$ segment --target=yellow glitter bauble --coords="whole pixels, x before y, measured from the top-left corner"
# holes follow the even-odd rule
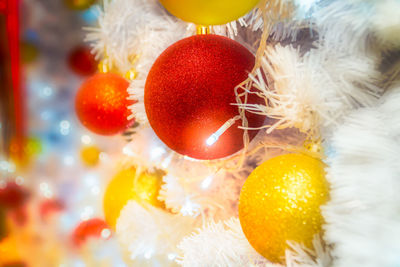
[[[101,151],[95,146],[85,146],[87,147],[83,147],[80,154],[81,154],[81,158],[84,164],[90,167],[97,165],[97,164],[99,160],[99,156]]]
[[[161,4],[171,13],[175,16],[185,21],[201,25],[221,25],[235,20],[243,16],[256,6],[260,0],[234,0],[236,1],[228,0],[160,0]]]
[[[15,264],[21,262],[22,259],[20,253],[18,249],[17,241],[13,237],[9,236],[0,241],[0,266],[4,266],[7,265],[11,266],[11,264]]]
[[[254,170],[247,179],[241,191],[239,203],[239,217],[242,228],[248,241],[259,253],[272,262],[284,263],[285,250],[288,246],[287,241],[292,241],[303,244],[309,248],[313,248],[312,243],[313,237],[321,231],[323,220],[319,207],[327,201],[329,187],[325,178],[324,165],[320,160],[301,154],[286,154],[268,160]]]
[[[106,190],[103,201],[103,205],[106,221],[111,227],[115,229],[116,223],[122,209],[126,205],[128,201],[133,200],[150,204],[156,207],[164,208],[164,204],[157,199],[162,183],[163,172],[157,172],[153,173],[145,172],[136,177],[136,171],[133,167],[122,171],[117,174],[109,184]]]

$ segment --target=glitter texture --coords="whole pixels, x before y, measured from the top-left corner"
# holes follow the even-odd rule
[[[220,36],[210,34],[193,36],[179,41],[168,48],[161,54],[152,67],[148,75],[145,88],[144,102],[147,116],[150,124],[160,139],[173,150],[181,154],[198,159],[215,159],[228,156],[243,148],[243,131],[237,127],[242,124],[241,120],[236,121],[212,146],[208,146],[206,141],[213,134],[225,123],[239,114],[236,104],[235,86],[244,81],[253,67],[255,58],[245,47],[230,39]],[[261,127],[266,117],[255,114],[245,113],[250,127]],[[248,104],[262,104],[264,100],[253,94],[248,95]],[[254,137],[258,131],[249,131],[250,140]]]
[[[300,154],[286,154],[268,160],[254,170],[245,182],[240,195],[239,206],[239,217],[242,228],[250,244],[262,255],[272,262],[284,262],[285,248],[288,248],[287,241],[292,241],[303,244],[308,248],[312,248],[312,242],[314,235],[320,233],[323,220],[319,207],[327,201],[329,188],[325,178],[324,165],[320,160]]]
[[[129,83],[123,78],[118,75],[112,73],[102,74],[101,73],[95,75],[87,80],[80,88],[76,97],[76,101],[75,105],[77,115],[83,125],[93,132],[102,135],[110,135],[117,134],[123,131],[133,124],[134,120],[128,120],[127,118],[130,114],[128,106],[134,102],[127,100],[128,96],[129,96],[127,90]]]

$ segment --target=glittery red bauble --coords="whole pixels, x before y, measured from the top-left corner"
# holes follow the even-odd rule
[[[84,244],[89,238],[106,239],[110,238],[111,232],[110,228],[104,220],[98,218],[94,218],[86,221],[81,222],[75,229],[73,232],[72,236],[72,240],[75,245],[79,247],[80,246]]]
[[[208,146],[205,141],[221,127],[224,123],[238,115],[238,107],[231,104],[236,103],[234,87],[246,80],[255,63],[255,58],[247,49],[238,43],[225,37],[214,35],[197,35],[179,41],[168,48],[161,54],[152,67],[147,78],[145,89],[145,106],[148,119],[156,134],[165,144],[178,153],[197,159],[215,159],[225,157],[234,153],[243,148],[243,130],[238,128],[242,123],[240,119],[231,127],[212,145]],[[258,115],[247,113],[249,127],[258,127],[263,124],[265,117]],[[260,104],[264,101],[254,94],[250,94],[247,103]],[[256,135],[258,131],[249,131],[250,140]]]
[[[97,74],[87,80],[80,88],[76,97],[76,112],[79,119],[87,128],[95,133],[102,135],[111,135],[119,133],[123,131],[133,124],[135,120],[128,120],[127,118],[130,114],[128,106],[132,104],[132,101],[127,100],[128,94],[127,90],[129,83],[123,78],[116,74],[110,73],[105,74]]]
[[[93,74],[97,71],[97,67],[98,63],[95,59],[94,55],[90,52],[90,48],[85,46],[80,46],[71,51],[70,55],[68,57],[68,64],[72,71],[79,75],[86,76],[92,75]]]

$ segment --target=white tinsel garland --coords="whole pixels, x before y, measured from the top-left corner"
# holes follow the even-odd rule
[[[264,258],[259,255],[249,244],[241,228],[239,220],[236,218],[232,218],[232,219],[222,222],[215,223],[211,222],[201,229],[189,236],[185,237],[179,246],[183,256],[179,258],[179,263],[183,266],[187,267],[206,266],[213,267],[232,266],[264,266],[267,262]]]
[[[377,1],[345,0],[323,1],[288,1],[265,1],[265,9],[256,9],[237,22],[212,28],[213,32],[234,38],[253,51],[260,41],[262,29],[267,30],[270,41],[283,42],[276,45],[269,43],[260,58],[265,76],[259,71],[251,75],[252,82],[258,89],[258,94],[267,100],[268,106],[241,105],[246,110],[267,115],[276,119],[271,129],[295,127],[308,134],[317,132],[328,141],[333,140],[332,148],[337,154],[328,156],[331,164],[328,178],[332,184],[332,201],[325,207],[326,239],[334,248],[335,263],[340,266],[358,266],[360,262],[364,265],[395,265],[399,228],[397,215],[399,199],[395,195],[384,198],[391,189],[400,187],[393,175],[398,169],[391,160],[398,159],[399,121],[394,121],[400,99],[396,94],[381,107],[357,111],[341,126],[346,117],[356,108],[374,106],[383,90],[377,86],[379,74],[377,68],[379,58],[369,50],[371,34],[377,36],[383,50],[397,46],[400,26],[396,17],[398,2],[393,0]],[[219,162],[200,162],[177,155],[160,142],[148,125],[143,103],[144,89],[147,74],[159,54],[171,44],[194,32],[195,27],[168,15],[156,0],[107,0],[97,28],[91,29],[87,39],[93,42],[96,53],[123,72],[133,68],[139,73],[128,89],[132,99],[139,101],[130,108],[141,125],[124,150],[127,160],[140,169],[162,168],[167,174],[159,197],[174,214],[151,207],[144,207],[132,201],[123,210],[117,224],[117,233],[120,242],[132,258],[149,257],[160,254],[176,256],[178,243],[186,235],[180,245],[181,252],[180,263],[185,266],[268,266],[267,262],[252,249],[242,233],[238,219],[205,225],[196,233],[190,234],[203,219],[215,221],[236,215],[236,205],[240,187],[252,169],[277,152],[269,150],[273,136],[264,135],[254,141],[240,169],[228,170],[227,164]],[[326,266],[330,264],[329,252],[316,240],[316,254],[309,253],[295,244],[286,254],[287,266]],[[301,31],[310,27],[310,40],[300,41]],[[283,149],[291,148],[280,141],[277,146]],[[384,158],[389,158],[390,164],[384,163]],[[366,160],[372,165],[361,164]],[[389,12],[395,15],[385,18]],[[364,233],[373,233],[377,232],[369,237]],[[305,136],[297,135],[300,141]]]
[[[256,252],[248,242],[242,230],[239,219],[235,218],[216,223],[211,221],[190,235],[185,237],[179,245],[182,256],[178,257],[178,263],[185,267],[199,266],[218,267],[223,267],[227,266],[231,267],[252,266],[277,267],[283,265],[271,263]],[[293,267],[319,267],[331,265],[331,258],[328,252],[323,246],[320,239],[317,235],[313,241],[315,252],[293,243],[289,243],[290,247],[286,252],[286,266]]]
[[[315,11],[312,15],[313,22],[324,27],[325,31],[329,31],[337,34],[335,38],[340,38],[343,43],[348,45],[347,49],[354,51],[360,49],[360,43],[357,45],[355,41],[364,39],[372,34],[377,38],[380,43],[382,49],[400,48],[400,40],[399,36],[400,30],[400,1],[396,0],[335,0],[333,1],[321,1],[321,3],[316,3]],[[352,35],[342,36],[342,32],[351,30]],[[328,39],[328,43],[336,44],[338,39]],[[361,46],[367,47],[369,42],[363,42]]]
[[[330,152],[328,156],[327,180],[331,183],[331,201],[322,209],[326,222],[325,240],[333,245],[332,254],[336,258],[335,266],[397,266],[400,262],[400,199],[399,195],[400,183],[400,87],[385,95],[379,107],[362,109],[355,111],[347,118],[345,123],[337,129],[328,145]]]
[[[187,216],[186,217],[173,214],[161,209],[150,206],[144,206],[132,200],[128,202],[122,210],[116,226],[116,234],[119,241],[128,252],[130,259],[135,260],[146,259],[150,259],[154,256],[167,255],[177,255],[177,250],[176,246],[183,237],[190,232],[194,225],[194,221],[191,217]]]
[[[331,126],[338,124],[346,114],[350,110],[360,106],[368,106],[372,105],[381,91],[374,83],[378,75],[374,65],[374,61],[365,56],[353,54],[345,55],[337,55],[332,51],[324,48],[312,49],[301,57],[299,49],[288,46],[277,45],[273,47],[267,47],[262,63],[262,71],[258,70],[252,78],[255,86],[258,90],[257,94],[266,99],[267,106],[245,104],[241,106],[246,110],[271,117],[277,120],[274,124],[263,126],[269,128],[268,133],[277,128],[287,128],[294,127],[299,129],[303,132],[313,134],[321,129],[325,130]]]

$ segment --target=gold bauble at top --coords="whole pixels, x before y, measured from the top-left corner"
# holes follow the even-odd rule
[[[68,8],[72,9],[73,10],[84,10],[88,8],[96,2],[96,0],[64,0],[64,2]]]
[[[161,4],[173,15],[185,21],[201,25],[221,25],[236,20],[245,15],[258,4],[261,0],[234,0],[236,1],[228,0],[160,0]]]
[[[324,165],[320,160],[301,154],[286,154],[268,160],[255,169],[247,179],[241,191],[239,203],[239,217],[242,228],[248,241],[259,253],[272,262],[284,263],[285,251],[288,247],[287,241],[299,242],[309,248],[313,247],[312,242],[314,235],[320,233],[323,222],[323,218],[319,208],[328,200],[329,187],[325,178]]]

